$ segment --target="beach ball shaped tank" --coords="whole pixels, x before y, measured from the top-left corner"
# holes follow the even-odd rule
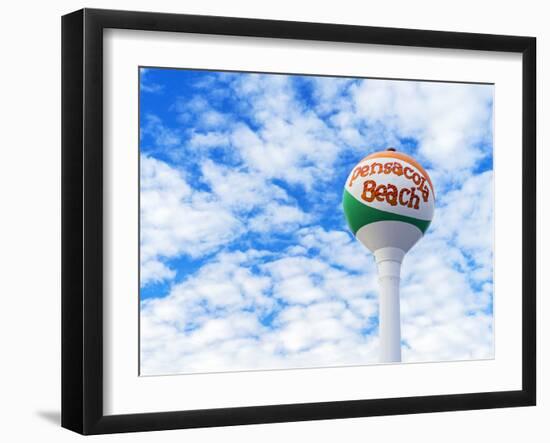
[[[435,196],[434,187],[427,172],[415,159],[392,148],[373,153],[365,157],[352,169],[347,179],[343,194],[343,208],[348,225],[352,232],[363,245],[373,252],[386,247],[399,248],[405,253],[421,238],[428,228],[434,216]]]

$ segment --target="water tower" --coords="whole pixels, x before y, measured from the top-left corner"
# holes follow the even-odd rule
[[[361,160],[353,169],[347,179],[343,195],[343,208],[349,227],[358,240],[374,254],[377,264],[380,290],[379,299],[379,318],[380,362],[401,362],[400,306],[399,299],[400,271],[404,256],[425,233],[433,218],[435,202],[434,188],[429,176],[423,167],[411,157],[391,148],[387,150],[371,154]]]

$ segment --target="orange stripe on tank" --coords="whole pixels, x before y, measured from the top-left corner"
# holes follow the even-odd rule
[[[422,166],[415,160],[411,157],[405,154],[399,152],[391,151],[385,150],[387,151],[382,151],[373,153],[363,158],[360,162],[367,160],[367,159],[382,158],[386,157],[399,159],[409,163],[421,172],[426,178],[431,188],[435,199],[435,192],[430,178],[428,174]]]

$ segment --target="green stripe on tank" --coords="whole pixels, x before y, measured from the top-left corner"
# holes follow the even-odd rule
[[[391,220],[396,221],[400,221],[412,224],[420,229],[424,233],[430,225],[431,221],[417,219],[410,217],[384,211],[365,205],[359,201],[345,189],[342,202],[345,216],[348,224],[354,235],[361,227],[374,222]]]

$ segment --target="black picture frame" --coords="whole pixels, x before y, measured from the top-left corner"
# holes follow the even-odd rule
[[[84,9],[63,16],[62,21],[62,426],[82,434],[94,434],[325,419],[525,406],[536,405],[536,58],[536,38],[526,37],[418,30],[206,16]],[[103,168],[103,107],[103,31],[108,28],[309,40],[505,52],[522,54],[522,159],[523,200],[522,205],[522,389],[515,391],[469,393],[461,394],[278,405],[122,415],[103,415],[103,301],[102,296],[103,270]]]

